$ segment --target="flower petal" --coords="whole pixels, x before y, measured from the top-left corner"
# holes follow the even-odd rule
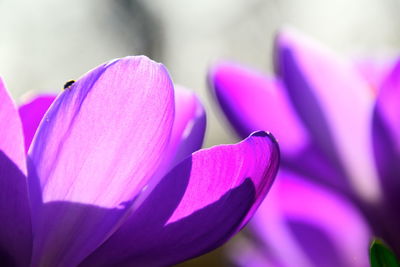
[[[18,113],[16,106],[8,92],[1,78],[0,79],[0,98],[1,102],[0,117],[0,122],[4,125],[2,131],[0,131],[0,148],[3,153],[19,168],[22,173],[26,174],[26,159],[25,154],[23,148],[23,135],[21,122],[19,118]]]
[[[390,73],[395,63],[395,60],[391,59],[380,60],[365,59],[361,60],[357,60],[355,63],[356,68],[368,83],[374,94],[377,94],[382,85],[382,84]]]
[[[22,122],[25,142],[25,151],[27,152],[41,120],[53,101],[54,101],[57,95],[40,95],[36,97],[21,105],[18,110]]]
[[[175,86],[175,116],[174,123],[169,144],[164,154],[163,160],[154,175],[146,186],[148,191],[151,191],[167,173],[173,169],[178,163],[196,151],[201,148],[205,132],[206,122],[206,115],[203,107],[196,95],[192,92],[180,86]]]
[[[291,30],[282,31],[277,38],[276,55],[278,73],[282,78],[283,82],[298,113],[307,127],[315,143],[332,162],[340,168],[342,166],[357,193],[367,201],[376,201],[381,197],[372,155],[372,147],[370,141],[370,123],[373,101],[373,94],[365,81],[361,77],[352,64],[343,60],[315,42]]]
[[[203,106],[195,94],[184,87],[175,85],[175,118],[169,146],[169,152],[173,160],[170,164],[171,167],[175,165],[202,147],[206,126],[206,114]]]
[[[384,191],[385,209],[380,208],[378,212],[382,214],[380,220],[373,220],[378,229],[383,231],[380,236],[396,250],[400,252],[400,229],[398,226],[399,219],[400,201],[399,191],[400,193],[400,168],[399,164],[400,160],[400,111],[399,106],[400,102],[400,61],[399,61],[383,84],[379,93],[375,108],[373,120],[373,140],[376,164],[379,171],[381,185]],[[372,219],[378,217],[375,211],[371,210]]]
[[[229,248],[228,254],[231,261],[234,262],[233,266],[248,267],[254,267],[277,266],[283,266],[275,262],[270,258],[266,258],[266,251],[263,251],[263,247],[249,240],[236,240]]]
[[[376,142],[382,145],[382,141],[388,141],[388,147],[385,148],[386,152],[379,155],[378,160],[382,157],[392,157],[394,151],[397,156],[393,160],[398,162],[400,154],[400,111],[399,107],[400,87],[400,60],[385,81],[382,86],[377,99],[375,109],[373,126],[375,131],[379,131]],[[399,164],[397,164],[390,167],[395,167]]]
[[[278,167],[279,155],[277,144],[263,132],[258,132],[239,144],[219,146],[197,152],[182,162],[165,177],[150,194],[122,227],[93,254],[81,266],[107,266],[111,265],[122,266],[167,266],[207,252],[219,246],[243,227],[265,196],[273,181]]]
[[[349,184],[341,178],[344,174],[332,165],[330,161],[325,158],[321,152],[309,139],[309,135],[297,116],[285,89],[280,81],[269,78],[262,74],[238,65],[230,63],[221,63],[214,66],[210,74],[210,79],[214,92],[215,97],[219,103],[229,120],[240,135],[244,135],[249,133],[258,129],[269,129],[277,136],[282,150],[282,163],[285,167],[304,174],[307,178],[312,178],[320,183],[329,185],[344,191],[349,189]]]
[[[57,98],[42,121],[29,153],[30,158],[29,171],[31,185],[30,189],[33,200],[34,227],[35,235],[33,257],[33,265],[55,266],[75,266],[101,243],[105,240],[123,218],[133,199],[153,174],[161,159],[169,140],[174,118],[173,86],[166,69],[162,66],[142,56],[123,58],[101,65],[84,76],[67,89]],[[71,205],[63,205],[57,208],[43,208],[59,201],[93,205],[99,208],[117,209],[121,210],[112,216],[102,213],[87,214],[76,209]]]
[[[187,89],[180,86],[175,86],[175,113],[174,124],[172,129],[170,141],[164,154],[164,158],[151,182],[155,184],[178,163],[202,147],[204,137],[206,124],[206,116],[204,108],[195,94]]]
[[[240,136],[244,138],[252,132],[259,130],[266,130],[272,132],[280,142],[280,146],[282,150],[283,154],[297,154],[305,146],[308,141],[308,135],[295,113],[283,88],[279,80],[273,79],[255,71],[229,62],[222,62],[214,66],[210,72],[209,76],[210,88],[226,116]]]
[[[0,266],[28,266],[30,258],[32,237],[30,212],[26,176],[26,169],[25,156],[23,142],[24,142],[21,122],[19,118],[17,109],[8,92],[1,78],[0,79],[0,104],[1,102],[0,117],[1,126],[0,137],[0,235]]]
[[[368,249],[370,234],[369,230],[360,212],[345,199],[324,188],[308,182],[305,178],[281,170],[279,176],[266,201],[263,202],[253,219],[251,225],[255,231],[265,243],[274,259],[279,259],[283,266],[291,266],[295,261],[297,266],[368,266]]]

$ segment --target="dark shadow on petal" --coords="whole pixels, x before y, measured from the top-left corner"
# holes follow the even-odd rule
[[[6,248],[0,247],[0,266],[11,267],[16,267],[17,265],[14,260],[15,260],[14,257],[13,257],[6,252],[8,250],[4,249]]]
[[[29,203],[26,177],[8,156],[2,151],[0,151],[0,237],[0,266],[9,266],[1,264],[5,261],[8,262],[15,262],[16,265],[23,266],[27,266],[30,260],[31,252],[32,235]]]
[[[397,205],[397,211],[400,207],[400,168],[400,151],[396,149],[398,141],[393,139],[394,137],[390,134],[390,130],[385,123],[380,113],[376,110],[373,120],[374,121],[373,128],[373,143],[375,155],[375,159],[379,174],[381,183],[384,188],[385,196],[389,202],[393,202],[393,204]]]
[[[39,207],[41,207],[43,202],[42,197],[42,193],[40,184],[40,180],[37,174],[36,169],[29,156],[27,158],[28,180],[28,186],[30,202],[32,212],[36,214],[38,206]],[[32,220],[32,224],[34,224],[34,220]]]
[[[201,209],[186,217],[158,229],[154,229],[156,233],[152,237],[154,244],[143,250],[135,255],[132,255],[123,262],[128,266],[133,262],[140,265],[153,266],[157,265],[161,266],[165,266],[177,263],[204,254],[221,245],[234,234],[236,230],[252,205],[255,194],[255,189],[253,184],[250,179],[246,179],[241,185],[227,192],[217,201]]]
[[[32,227],[34,234],[33,242],[32,261],[33,266],[40,265],[51,266],[60,262],[73,264],[78,264],[98,246],[100,245],[113,230],[113,226],[119,222],[127,212],[130,206],[128,202],[121,203],[120,208],[107,208],[81,203],[62,201],[43,202],[40,184],[40,180],[32,163],[28,157],[29,183],[29,190],[31,199],[32,219]],[[51,251],[51,256],[45,255]],[[41,262],[48,259],[48,263]]]
[[[177,171],[163,179],[140,206],[117,232],[96,251],[85,260],[80,266],[168,266],[202,254],[208,252],[222,244],[235,232],[254,202],[255,188],[250,179],[246,179],[241,185],[227,192],[218,200],[198,210],[187,216],[171,223],[167,222],[181,201],[188,185],[191,168],[191,161],[186,161]]]
[[[30,194],[34,197],[33,212],[33,228],[37,237],[33,242],[33,264],[41,263],[45,265],[42,261],[50,258],[48,265],[58,264],[60,260],[64,262],[74,263],[81,256],[69,254],[69,250],[78,243],[80,244],[79,251],[86,249],[85,237],[99,236],[98,245],[102,243],[101,238],[105,238],[104,233],[109,233],[112,229],[104,229],[104,221],[119,220],[132,207],[136,205],[135,201],[121,203],[121,209],[110,209],[86,204],[58,201],[43,203],[41,196],[40,182],[33,165],[29,162],[30,184]],[[156,253],[154,247],[158,247],[162,238],[160,234],[163,230],[165,224],[179,204],[187,187],[191,169],[191,163],[179,167],[179,175],[163,179],[138,207],[133,216],[128,217],[129,228],[122,226],[118,231],[123,240],[120,246],[107,248],[106,255],[111,255],[112,260],[114,252],[118,254],[122,252],[130,256],[135,252],[135,257],[152,258]],[[128,244],[124,241],[126,237],[139,241]],[[47,251],[52,251],[51,257],[45,255]],[[63,248],[51,249],[62,244]],[[65,223],[55,225],[54,221]],[[95,261],[100,253],[95,253]],[[93,266],[101,266],[98,262]],[[99,225],[92,225],[97,221]],[[60,210],[65,211],[60,214]]]
[[[96,240],[100,245],[106,234],[112,230],[103,221],[118,220],[126,210],[124,209],[112,209],[104,208],[92,205],[60,201],[55,201],[43,204],[40,210],[40,217],[37,218],[35,232],[40,238],[33,241],[34,248],[32,262],[34,266],[39,263],[44,266],[54,266],[60,262],[77,264],[82,260],[82,256],[77,253],[81,251],[93,250],[92,246],[92,242],[87,242],[88,236],[90,236],[90,241]],[[54,221],[59,223],[54,225]],[[50,251],[51,255],[47,255]]]
[[[380,179],[380,184],[382,188],[384,200],[384,204],[371,211],[371,207],[363,207],[372,224],[375,234],[385,240],[392,248],[396,253],[400,254],[400,213],[399,215],[400,206],[400,152],[397,148],[398,146],[398,142],[392,134],[383,116],[377,108],[376,108],[373,119],[373,128],[372,137],[375,156],[375,160]]]

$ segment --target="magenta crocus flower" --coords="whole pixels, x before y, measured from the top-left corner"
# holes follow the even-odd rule
[[[223,145],[191,153],[202,145],[205,123],[204,110],[193,93],[183,89],[175,89],[165,67],[144,57],[128,57],[108,62],[87,73],[59,95],[47,110],[36,131],[37,123],[51,101],[51,97],[37,99],[21,107],[19,114],[4,85],[0,82],[1,119],[2,127],[0,142],[1,155],[0,196],[0,266],[163,266],[173,264],[207,252],[222,244],[245,225],[270,188],[277,170],[279,156],[277,144],[266,132],[257,132],[236,145]],[[29,151],[25,154],[24,133]],[[29,144],[34,131],[33,142]]]
[[[277,184],[254,218],[253,230],[257,233],[265,247],[252,250],[252,258],[282,266],[368,266],[368,244],[373,234],[381,237],[400,253],[400,164],[400,135],[399,120],[400,88],[399,84],[400,64],[356,64],[342,58],[320,44],[292,30],[284,30],[277,36],[275,52],[276,77],[269,76],[234,63],[222,62],[214,66],[209,76],[213,93],[225,114],[239,135],[243,136],[257,129],[268,129],[277,136],[282,152],[282,170],[278,175]]]

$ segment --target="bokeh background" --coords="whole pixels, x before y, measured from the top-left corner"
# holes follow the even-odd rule
[[[237,140],[210,100],[207,90],[207,71],[212,63],[221,60],[233,60],[268,72],[272,71],[272,51],[274,35],[283,26],[294,27],[323,42],[345,56],[354,57],[381,58],[399,55],[400,48],[400,0],[394,0],[204,0],[200,1],[170,0],[84,0],[55,1],[49,0],[0,0],[0,75],[18,102],[29,92],[60,92],[65,81],[77,78],[90,69],[107,60],[128,55],[144,54],[166,65],[175,82],[196,91],[206,107],[208,114],[208,124],[205,147]],[[195,260],[185,265],[211,266],[223,264],[218,259],[222,253],[220,249],[205,260]]]

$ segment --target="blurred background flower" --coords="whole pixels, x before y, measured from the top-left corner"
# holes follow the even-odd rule
[[[232,125],[241,137],[257,129],[270,129],[279,141],[282,153],[281,169],[271,194],[253,220],[255,232],[267,248],[261,249],[260,254],[279,262],[278,266],[291,266],[295,263],[301,266],[368,266],[368,246],[372,235],[379,236],[385,240],[398,252],[400,236],[398,232],[399,218],[398,196],[399,192],[398,152],[398,119],[399,65],[389,61],[376,67],[381,77],[369,84],[352,60],[340,57],[328,48],[292,29],[283,29],[277,35],[275,43],[275,62],[276,76],[271,77],[232,63],[220,63],[213,66],[209,76],[214,95]],[[371,228],[371,234],[362,218],[364,217]]]
[[[145,54],[165,64],[174,78],[174,82],[196,90],[208,110],[208,124],[205,142],[206,147],[217,144],[235,142],[236,138],[220,117],[214,114],[207,96],[205,75],[210,64],[219,59],[229,59],[265,71],[272,71],[272,41],[277,29],[286,24],[293,25],[309,35],[325,43],[340,53],[346,55],[368,55],[372,58],[396,54],[400,49],[400,18],[398,14],[400,2],[396,0],[340,0],[336,1],[304,0],[247,0],[193,1],[173,0],[169,1],[153,0],[117,0],[113,1],[99,0],[80,1],[76,0],[62,1],[38,0],[0,0],[0,74],[16,100],[30,90],[38,92],[59,92],[67,80],[77,78],[89,69],[112,58],[135,54]],[[211,260],[217,265],[223,262]],[[221,255],[218,250],[215,255]]]

